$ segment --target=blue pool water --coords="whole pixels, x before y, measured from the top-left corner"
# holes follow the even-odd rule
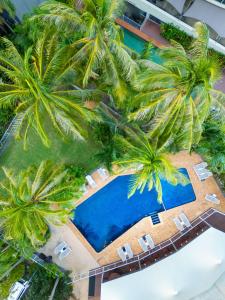
[[[146,41],[145,41],[136,35],[126,29],[123,28],[124,34],[124,44],[130,48],[138,53],[141,53],[144,49],[144,48]],[[156,63],[162,63],[162,59],[160,57],[158,53],[158,49],[159,48],[155,47],[151,49],[151,51],[149,59],[155,62]]]
[[[180,185],[174,186],[163,180],[162,179],[163,198],[164,208],[163,205],[158,203],[155,189],[148,191],[146,188],[141,195],[138,191],[129,199],[127,199],[129,182],[131,175],[126,175],[118,177],[90,197],[76,208],[73,222],[83,235],[97,252],[99,252],[118,237],[140,220],[154,212],[159,212],[163,211],[165,206],[166,210],[176,207],[195,200],[195,195],[191,183],[185,186]],[[179,170],[189,178],[186,168]]]

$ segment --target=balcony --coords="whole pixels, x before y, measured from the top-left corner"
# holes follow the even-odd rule
[[[179,1],[175,0],[127,0],[128,2],[145,11],[149,14],[151,19],[153,17],[163,22],[167,23],[171,23],[193,36],[194,34],[193,26],[197,21],[201,21],[207,24],[209,31],[211,40],[210,41],[210,47],[212,47],[216,50],[225,54],[225,27],[223,26],[225,18],[225,0],[180,0]]]

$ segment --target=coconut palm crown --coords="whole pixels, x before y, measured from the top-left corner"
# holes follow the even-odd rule
[[[206,25],[200,23],[196,23],[195,28],[197,32],[198,36],[193,42],[190,49],[187,52],[181,45],[172,40],[172,47],[162,49],[160,53],[164,63],[160,65],[150,62],[142,62],[144,66],[144,71],[136,78],[135,87],[139,92],[137,96],[133,98],[133,110],[130,116],[130,120],[140,120],[148,132],[149,138],[160,146],[174,144],[180,149],[186,149],[190,150],[193,144],[198,144],[202,133],[204,122],[212,110],[223,119],[225,114],[225,95],[221,92],[214,89],[214,85],[220,76],[220,68],[218,62],[208,55],[208,31]]]
[[[74,81],[75,76],[67,62],[67,53],[66,48],[61,45],[56,35],[50,31],[45,33],[37,42],[35,46],[28,49],[23,56],[19,52],[12,42],[5,38],[1,40],[5,46],[5,50],[0,53],[0,69],[4,75],[4,79],[0,86],[0,107],[14,106],[20,122],[18,129],[18,137],[24,136],[24,145],[26,148],[29,128],[33,127],[45,145],[49,147],[50,139],[47,133],[50,126],[54,127],[62,137],[69,134],[76,139],[84,139],[86,134],[84,124],[89,121],[94,117],[93,113],[84,107],[84,101],[86,98],[91,99],[92,95],[92,91],[85,90],[76,90],[72,84]]]
[[[130,169],[135,169],[135,173],[132,175],[130,184],[128,197],[131,197],[139,189],[141,194],[147,187],[149,191],[155,188],[158,195],[158,200],[161,204],[163,195],[161,181],[163,179],[174,185],[180,184],[185,185],[190,181],[172,165],[167,155],[163,149],[157,149],[152,146],[149,141],[145,135],[140,133],[138,135],[132,131],[128,140],[120,136],[116,136],[116,142],[120,149],[123,154],[122,157],[114,162],[115,165],[121,168],[119,172]]]
[[[136,63],[132,59],[130,55],[132,52],[123,44],[123,35],[121,29],[115,22],[116,18],[122,15],[123,4],[123,0],[114,0],[110,1],[106,0],[84,0],[78,10],[75,6],[75,1],[69,1],[70,4],[66,4],[55,1],[49,1],[42,4],[39,9],[39,14],[30,19],[33,20],[41,19],[44,24],[48,23],[56,25],[58,29],[63,27],[67,31],[72,32],[75,39],[71,46],[73,53],[72,59],[74,67],[83,64],[84,73],[83,78],[83,85],[86,86],[90,78],[98,78],[100,74],[105,83],[113,85],[115,94],[119,99],[123,99],[125,91],[124,87],[123,80],[129,81],[135,74],[137,67]]]
[[[40,164],[38,168],[31,167],[18,173],[3,167],[4,178],[0,183],[0,227],[3,233],[4,239],[14,242],[21,247],[29,245],[36,248],[42,245],[46,240],[46,234],[48,230],[48,224],[60,225],[66,222],[74,206],[75,200],[79,193],[72,187],[70,183],[66,181],[66,170],[61,166],[54,166],[50,163],[45,161]]]

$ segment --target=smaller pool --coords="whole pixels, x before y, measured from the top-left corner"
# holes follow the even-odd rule
[[[158,213],[184,204],[195,200],[195,195],[191,182],[185,186],[180,185],[174,186],[170,184],[165,180],[161,180],[163,193],[163,204],[159,204],[157,200],[157,193],[155,189],[149,191],[146,187],[142,194],[136,192],[129,200],[127,196],[129,184],[132,175],[123,175],[116,178],[94,194],[76,208],[73,222],[83,235],[98,253],[100,251],[143,218],[156,212]],[[179,169],[183,174],[189,178],[188,174],[186,169]]]
[[[144,48],[146,41],[145,41],[138,36],[127,30],[128,29],[123,28],[124,34],[124,44],[130,48],[138,53],[141,53],[144,49]],[[159,56],[157,47],[154,47],[151,51],[150,57],[148,58],[156,63],[160,64],[162,63],[162,59]]]

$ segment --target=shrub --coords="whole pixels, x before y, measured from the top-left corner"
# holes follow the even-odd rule
[[[171,24],[168,24],[164,23],[163,25],[162,23],[160,27],[161,31],[161,35],[166,39],[169,41],[172,40],[174,40],[178,42],[186,49],[189,47],[193,39],[191,36],[190,36],[185,32],[181,30],[177,27]]]
[[[36,264],[32,266],[30,272],[29,277],[32,277],[31,284],[25,295],[23,299],[26,300],[48,300],[54,286],[55,281],[57,277],[54,275],[56,270],[60,270],[55,264],[54,266],[50,265],[51,272]],[[71,280],[68,272],[64,273],[60,271],[61,273],[59,282],[55,291],[54,300],[67,300],[71,297],[72,293],[72,285],[67,285]]]
[[[9,291],[12,285],[17,281],[22,278],[22,277],[24,273],[24,264],[20,264],[14,269],[13,270],[1,283],[0,281],[0,299],[7,299],[8,295],[9,295]]]
[[[209,165],[210,169],[214,172],[222,189],[225,191],[225,134],[225,130],[224,126],[221,122],[210,117],[204,124],[204,129],[201,140],[199,144],[195,149],[199,154],[203,156],[204,160],[206,160]]]

